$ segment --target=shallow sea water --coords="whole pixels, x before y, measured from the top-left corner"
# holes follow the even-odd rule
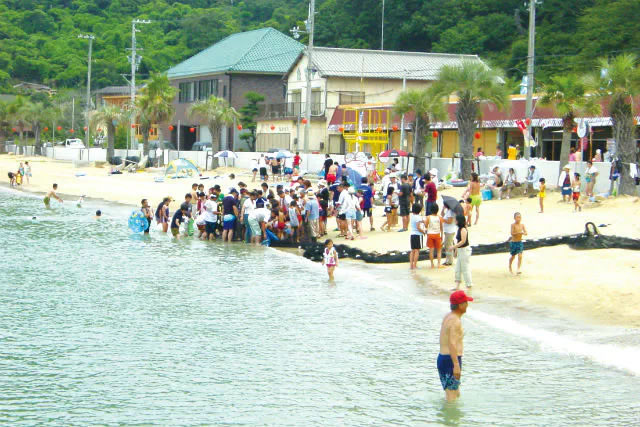
[[[154,230],[148,240],[131,234],[125,223],[131,208],[88,200],[81,209],[69,202],[45,211],[40,198],[0,191],[0,425],[154,425],[440,425],[637,425],[640,421],[640,334],[635,330],[578,325],[545,310],[480,299],[471,305],[463,321],[465,330],[462,399],[453,405],[445,403],[435,367],[440,321],[448,309],[446,295],[402,272],[345,264],[338,268],[336,286],[328,285],[324,268],[301,257],[267,248],[186,240],[177,242]],[[105,212],[105,218],[95,222],[92,212],[99,207]]]

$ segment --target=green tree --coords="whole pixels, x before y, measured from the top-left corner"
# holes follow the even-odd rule
[[[245,105],[239,109],[239,113],[241,114],[240,119],[244,129],[251,132],[242,134],[240,138],[246,141],[249,147],[250,151],[255,151],[256,141],[256,134],[257,124],[255,121],[259,111],[258,103],[262,102],[266,99],[263,95],[253,91],[245,92],[244,98],[245,97],[247,101]]]
[[[635,188],[634,182],[630,175],[630,164],[636,162],[636,147],[635,139],[636,127],[634,123],[634,97],[640,95],[640,70],[636,56],[631,54],[623,54],[610,60],[600,59],[600,72],[589,80],[598,97],[606,102],[613,125],[613,135],[617,145],[617,152],[622,164],[620,188],[620,193],[630,195],[634,194]]]
[[[414,170],[421,168],[424,164],[425,145],[429,142],[426,150],[431,151],[431,138],[427,136],[426,132],[429,128],[431,123],[444,120],[448,117],[442,96],[436,95],[432,89],[424,89],[422,90],[409,90],[400,94],[396,100],[394,109],[395,113],[401,115],[411,112],[415,113],[414,131],[414,154],[419,161],[414,162]]]
[[[114,155],[114,144],[116,133],[116,128],[120,122],[127,118],[128,114],[122,110],[118,105],[106,105],[92,112],[90,123],[95,130],[98,126],[105,127],[107,131],[107,156],[106,154],[107,161],[111,161]]]
[[[37,102],[33,103],[29,103],[26,107],[26,112],[28,115],[32,130],[34,134],[37,152],[40,152],[42,144],[41,143],[41,135],[44,124],[50,120],[52,114],[51,109],[46,106],[41,102]]]
[[[146,84],[141,90],[139,95],[136,100],[136,110],[139,120],[143,138],[143,151],[144,155],[148,155],[149,151],[149,132],[153,124],[157,124],[160,133],[159,138],[163,140],[160,124],[164,123],[171,119],[175,111],[172,104],[176,89],[170,85],[168,78],[165,74],[153,74]]]
[[[507,110],[510,106],[509,89],[504,84],[504,76],[501,70],[489,67],[485,64],[480,62],[463,61],[461,65],[448,65],[441,68],[432,89],[437,96],[448,97],[452,95],[457,96],[456,113],[460,150],[463,156],[462,165],[462,175],[464,179],[469,179],[471,171],[471,164],[473,157],[473,140],[475,131],[482,116],[481,102],[491,102],[500,110]]]
[[[553,76],[548,84],[543,85],[543,92],[539,102],[541,106],[551,106],[561,116],[563,124],[563,131],[560,158],[560,168],[568,160],[572,131],[575,124],[574,121],[577,116],[590,115],[595,115],[600,113],[601,109],[596,97],[592,96],[587,96],[587,85],[582,78],[574,74]]]
[[[22,144],[25,129],[30,123],[29,108],[30,110],[30,103],[28,99],[22,96],[17,96],[8,106],[7,110],[10,123],[16,127],[19,133],[19,139]]]
[[[235,119],[239,119],[240,115],[225,99],[212,96],[209,99],[198,101],[190,106],[187,111],[187,116],[191,119],[201,124],[203,123],[207,125],[212,139],[212,149],[214,153],[220,150],[220,137],[221,131],[224,126],[229,126],[233,124]],[[217,167],[217,159],[214,157],[215,167]]]

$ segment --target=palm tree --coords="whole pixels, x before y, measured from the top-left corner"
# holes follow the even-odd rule
[[[190,106],[187,111],[187,116],[192,120],[202,123],[206,123],[212,138],[212,148],[214,153],[220,150],[220,137],[221,129],[225,126],[229,126],[233,124],[235,119],[240,118],[240,115],[225,99],[212,96],[206,100],[198,101]],[[214,161],[218,161],[214,157]]]
[[[504,80],[502,71],[490,68],[481,62],[464,61],[459,65],[443,66],[438,73],[438,78],[432,88],[437,95],[449,97],[451,94],[457,97],[456,115],[459,137],[460,150],[463,156],[462,167],[462,177],[467,180],[470,176],[473,155],[473,141],[475,130],[482,115],[481,102],[491,102],[500,110],[505,110],[510,107],[509,90],[507,86],[503,84]]]
[[[91,123],[92,127],[103,126],[107,128],[107,139],[108,141],[106,158],[109,163],[114,156],[114,144],[117,124],[128,116],[118,105],[103,105],[100,109],[92,111],[90,123]]]
[[[153,124],[160,124],[166,122],[171,119],[175,111],[173,107],[172,102],[176,92],[175,88],[171,86],[167,76],[164,74],[157,73],[152,75],[141,90],[139,95],[136,100],[136,110],[138,117],[143,138],[143,151],[144,155],[148,155],[149,149],[149,132]],[[162,134],[158,135],[162,141]],[[159,125],[159,131],[161,132],[161,128]]]
[[[621,178],[619,192],[623,194],[632,195],[634,191],[634,183],[630,175],[630,164],[636,162],[635,153],[635,132],[636,128],[634,124],[634,97],[640,94],[640,70],[636,56],[632,54],[624,54],[616,57],[611,60],[601,59],[599,73],[591,77],[589,81],[599,99],[604,99],[607,104],[607,109],[611,117],[613,128],[613,136],[616,142],[617,153],[622,165]]]
[[[41,148],[41,135],[43,124],[47,122],[53,115],[50,109],[45,106],[42,102],[37,102],[33,103],[26,104],[26,112],[28,115],[31,126],[34,133],[35,139],[35,144],[37,148],[37,152],[40,152]]]
[[[560,156],[560,168],[564,162],[568,160],[572,131],[574,125],[574,119],[578,116],[601,114],[601,108],[596,96],[588,96],[586,82],[578,76],[573,74],[561,75],[552,77],[549,83],[543,86],[543,94],[539,101],[541,106],[551,106],[562,117],[563,131],[562,142]]]
[[[17,96],[8,106],[8,113],[9,119],[12,124],[16,126],[19,132],[19,136],[20,142],[22,142],[25,129],[30,123],[29,120],[29,112],[30,104],[29,100],[21,96]]]
[[[4,101],[0,100],[0,135],[6,137],[5,129],[8,124],[9,118],[8,107],[8,103]]]
[[[415,112],[414,133],[414,148],[413,152],[417,159],[421,159],[423,165],[426,141],[426,132],[429,128],[431,123],[446,120],[447,114],[442,97],[435,94],[433,90],[427,89],[423,90],[409,90],[401,93],[396,100],[394,110],[396,114],[402,115],[411,112]],[[420,168],[420,164],[416,161],[414,164],[414,170]]]

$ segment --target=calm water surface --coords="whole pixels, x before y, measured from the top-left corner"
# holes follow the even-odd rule
[[[546,311],[493,301],[474,302],[464,320],[465,332],[462,401],[446,405],[435,368],[440,320],[447,310],[446,296],[402,273],[344,264],[338,269],[336,286],[328,286],[323,268],[299,257],[270,249],[187,240],[176,242],[157,232],[148,239],[132,236],[125,224],[130,208],[87,201],[82,209],[69,202],[46,212],[39,198],[0,191],[0,425],[75,425],[108,424],[206,425],[211,424],[270,425],[631,425],[640,423],[639,335],[637,331],[590,327],[568,322]],[[96,222],[91,216],[97,206],[104,210],[105,218]]]

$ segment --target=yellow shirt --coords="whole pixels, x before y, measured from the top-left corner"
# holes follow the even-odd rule
[[[508,153],[508,160],[516,160],[517,154],[517,149],[514,147],[509,147],[507,151]]]

